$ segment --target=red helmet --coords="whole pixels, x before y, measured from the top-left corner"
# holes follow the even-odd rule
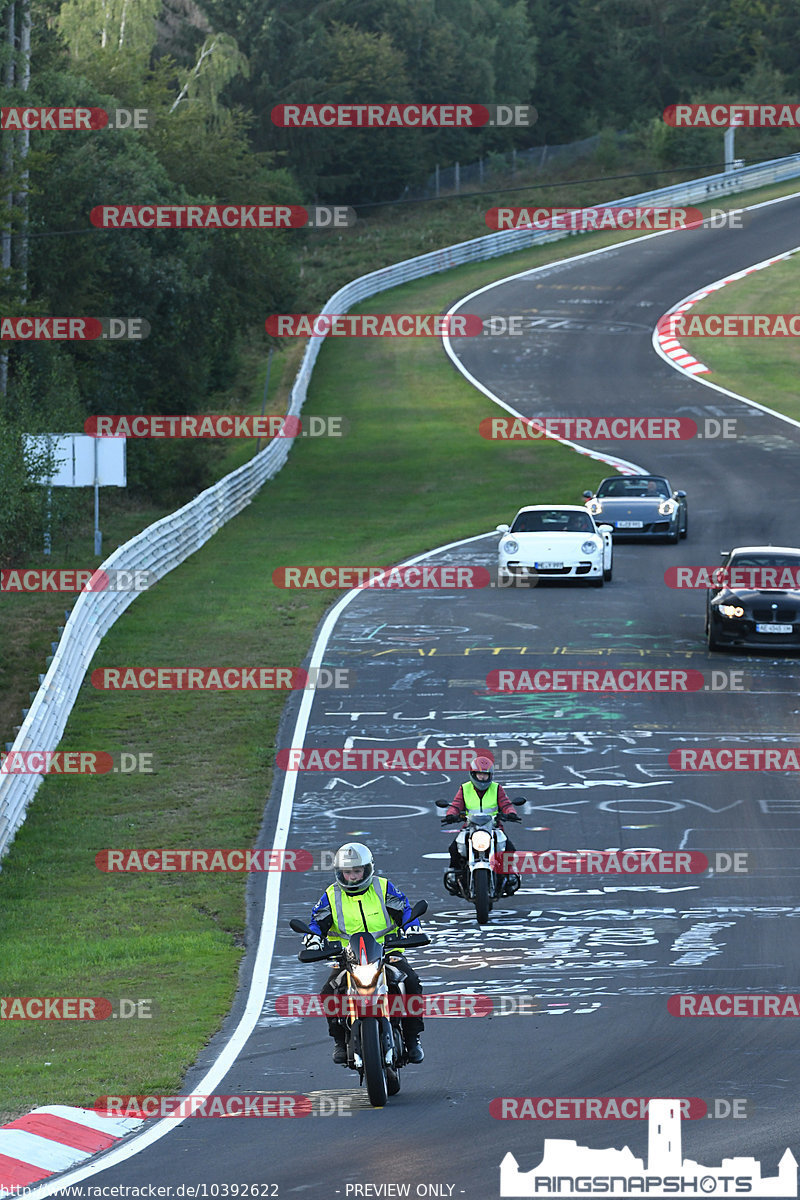
[[[486,756],[478,756],[471,762],[469,770],[471,780],[476,790],[482,793],[486,791],[492,783],[493,775],[493,763],[491,759]],[[486,777],[479,780],[478,775],[483,775]]]

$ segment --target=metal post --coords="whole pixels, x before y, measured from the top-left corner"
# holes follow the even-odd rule
[[[49,485],[47,488],[46,513],[46,524],[44,532],[44,546],[43,553],[48,557],[51,553],[51,511],[52,489]]]
[[[102,552],[102,534],[99,528],[99,438],[96,438],[94,442],[94,550],[95,556],[101,556]]]
[[[435,196],[437,199],[440,195],[440,170],[438,162],[435,167]]]
[[[455,184],[455,190],[456,194],[460,194],[460,163],[456,161],[454,170],[455,170],[454,180]]]
[[[724,153],[725,165],[724,169],[727,174],[733,170],[734,154],[734,143],[735,127],[731,126],[725,130],[724,137]]]
[[[269,379],[270,375],[271,363],[274,347],[270,346],[268,353],[268,360],[262,402],[261,416],[263,417],[265,413],[267,399]],[[256,454],[260,449],[261,435],[257,439]]]

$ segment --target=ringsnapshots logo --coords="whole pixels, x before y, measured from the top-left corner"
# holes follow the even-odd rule
[[[272,123],[279,128],[292,129],[431,129],[501,127],[532,127],[538,118],[537,110],[531,105],[503,104],[354,103],[338,104],[327,103],[281,104],[274,106],[271,112]]]
[[[719,1167],[707,1167],[694,1160],[683,1158],[681,1132],[684,1102],[676,1098],[650,1098],[648,1110],[648,1162],[634,1156],[627,1146],[620,1150],[578,1146],[574,1140],[546,1138],[540,1164],[531,1170],[521,1171],[514,1155],[509,1151],[500,1162],[500,1196],[504,1198],[527,1198],[545,1200],[578,1195],[613,1197],[637,1195],[660,1198],[707,1195],[743,1195],[772,1198],[797,1196],[797,1161],[788,1147],[781,1158],[776,1176],[763,1177],[759,1160],[752,1157],[731,1157],[724,1159]]]

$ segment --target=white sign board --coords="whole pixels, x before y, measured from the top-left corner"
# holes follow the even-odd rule
[[[81,434],[44,434],[40,435],[24,435],[26,451],[44,453],[50,445],[54,456],[54,471],[51,477],[41,482],[52,487],[80,487],[93,485],[126,487],[126,438],[104,438]]]

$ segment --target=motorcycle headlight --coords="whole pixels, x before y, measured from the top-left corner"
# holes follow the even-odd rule
[[[595,542],[586,540],[582,543],[581,548],[581,552],[585,554],[594,554],[597,550],[597,546]]]
[[[488,850],[491,844],[491,835],[487,832],[483,830],[478,830],[471,835],[471,842],[474,849],[479,852],[484,852]]]
[[[727,618],[736,618],[744,616],[744,609],[740,606],[727,604],[718,606],[718,611]]]
[[[503,544],[503,551],[509,554],[513,554],[517,552],[519,548],[518,542],[513,539],[508,539]]]
[[[358,986],[361,989],[373,987],[377,981],[380,968],[373,964],[357,964],[350,967],[350,973]]]
[[[677,508],[676,502],[672,499],[662,500],[659,506],[659,515],[672,516],[675,512]]]

